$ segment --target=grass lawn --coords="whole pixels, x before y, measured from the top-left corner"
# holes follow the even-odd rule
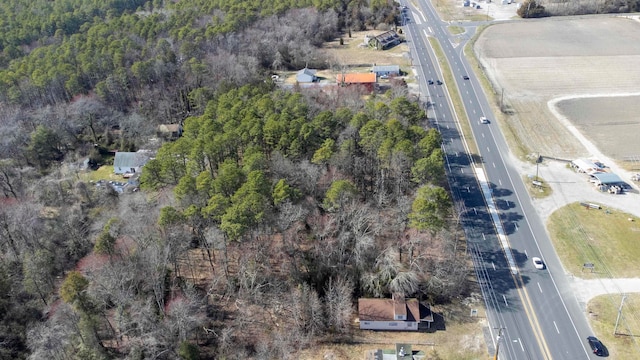
[[[532,178],[526,175],[522,177],[522,178],[528,192],[531,198],[538,199],[544,198],[549,196],[552,192],[552,188],[546,184],[543,178],[538,176],[536,180],[535,177]],[[534,180],[540,182],[542,185],[540,186],[533,183]]]
[[[554,212],[550,217],[548,223],[548,229],[555,248],[567,271],[584,278],[611,278],[634,277],[640,276],[640,266],[637,266],[640,258],[640,221],[633,216],[614,209],[587,209],[578,203],[573,203]],[[583,263],[593,263],[596,271],[583,271]]]
[[[457,26],[449,26],[448,29],[451,34],[456,35],[461,34],[465,32],[465,30],[463,27],[459,26],[455,25]]]
[[[640,336],[640,322],[637,318],[637,314],[640,309],[640,294],[628,294],[625,299],[622,310],[617,329],[615,326],[617,320],[622,298],[621,294],[599,296],[590,301],[587,307],[587,311],[591,325],[595,332],[597,337],[600,339],[610,352],[609,358],[616,359],[636,359],[640,350],[640,346],[634,338]],[[614,329],[616,329],[616,335],[614,335]]]
[[[82,180],[87,181],[110,180],[117,181],[127,181],[120,175],[115,175],[113,165],[104,165],[94,171],[89,170],[86,172],[81,174],[80,176]]]

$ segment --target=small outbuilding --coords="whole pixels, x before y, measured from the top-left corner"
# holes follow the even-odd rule
[[[609,185],[607,186],[625,184],[625,182],[617,175],[613,173],[600,172],[598,173],[594,173],[590,176],[592,176],[594,180],[593,181],[596,185],[600,186],[601,185]]]
[[[316,75],[317,71],[318,70],[305,68],[297,72],[296,77],[296,81],[299,83],[309,83],[318,81],[318,79]]]
[[[406,344],[400,343],[395,345],[395,349],[384,349],[370,350],[365,353],[365,360],[421,360],[426,358],[425,352],[421,350],[413,350],[411,344]]]

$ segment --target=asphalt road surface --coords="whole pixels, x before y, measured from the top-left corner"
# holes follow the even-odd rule
[[[420,0],[417,7],[408,6],[403,12],[405,30],[411,51],[412,64],[415,68],[421,92],[421,102],[428,105],[430,117],[441,132],[446,156],[447,173],[457,211],[461,214],[461,218],[485,301],[491,329],[490,352],[498,351],[500,359],[590,359],[592,355],[585,338],[592,334],[584,313],[575,298],[542,223],[533,206],[518,172],[507,160],[508,147],[492,115],[488,101],[462,53],[464,45],[476,30],[473,23],[457,23],[468,31],[455,41],[446,28],[450,24],[440,21],[430,3]],[[480,155],[472,158],[462,135],[448,95],[448,87],[457,87],[463,102]],[[439,40],[456,83],[446,84],[428,41],[428,36]],[[531,261],[534,256],[542,258],[546,265],[546,269],[536,270]],[[489,123],[479,121],[482,116],[488,117]]]

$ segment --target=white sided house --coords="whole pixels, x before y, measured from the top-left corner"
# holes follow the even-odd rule
[[[416,298],[405,299],[403,296],[395,295],[390,299],[384,299],[362,298],[358,299],[358,308],[360,329],[373,330],[417,331],[421,322],[426,322],[428,327],[433,321],[433,317],[430,310],[426,309],[421,315],[421,306]]]

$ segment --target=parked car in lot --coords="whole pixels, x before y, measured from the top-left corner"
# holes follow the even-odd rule
[[[487,117],[482,116],[480,119],[481,124],[488,124],[490,123],[489,119],[485,118]]]
[[[539,270],[541,270],[545,268],[545,266],[542,260],[538,257],[533,257],[532,260],[533,263],[535,268]]]
[[[605,352],[603,344],[597,338],[593,336],[589,336],[587,339],[590,346],[594,354],[601,356],[605,355]]]

